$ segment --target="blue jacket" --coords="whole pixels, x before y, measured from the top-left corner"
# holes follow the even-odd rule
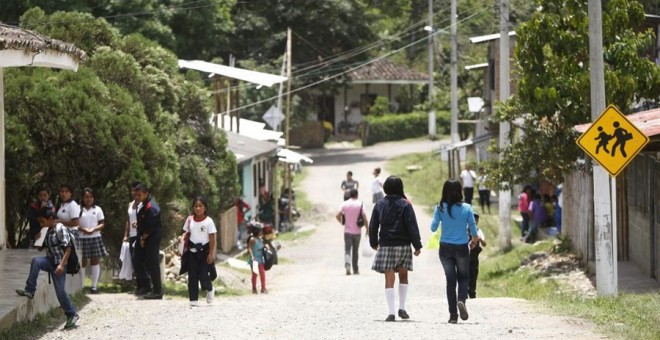
[[[158,204],[155,200],[152,195],[149,195],[147,202],[144,203],[142,207],[137,213],[137,226],[138,234],[142,235],[146,233],[150,236],[162,236],[161,217],[161,212],[160,208]]]
[[[421,249],[422,246],[417,221],[412,205],[406,200],[400,196],[388,195],[383,199],[379,200],[374,207],[369,224],[369,238],[371,247],[374,248],[379,245],[382,246],[404,246],[412,244],[416,250]]]
[[[442,222],[440,243],[444,243],[460,245],[469,243],[468,231],[466,225],[469,227],[469,232],[473,235],[477,235],[477,230],[475,222],[474,215],[471,205],[463,203],[452,205],[451,216],[449,216],[447,208],[447,203],[442,203],[444,212],[439,209],[439,205],[435,207],[433,218],[431,225],[431,231],[435,232],[438,228],[439,223]]]

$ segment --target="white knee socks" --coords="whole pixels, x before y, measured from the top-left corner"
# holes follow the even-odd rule
[[[84,290],[85,286],[85,280],[86,276],[85,275],[85,271],[86,267],[83,267],[81,266],[79,271],[82,278],[82,287]]]
[[[98,265],[93,265],[91,266],[92,272],[91,274],[92,278],[92,288],[97,288],[97,284],[99,279],[100,273],[100,264],[96,264]]]
[[[387,315],[394,315],[395,313],[395,293],[393,288],[386,288],[385,290],[385,294],[388,306],[388,310],[389,314]]]
[[[407,297],[408,289],[408,284],[399,284],[399,309],[404,310],[405,310],[405,305]]]

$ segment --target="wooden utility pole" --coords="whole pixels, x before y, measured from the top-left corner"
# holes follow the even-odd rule
[[[450,78],[451,95],[450,108],[451,118],[450,125],[451,143],[454,144],[459,142],[458,127],[458,104],[457,81],[457,0],[451,0],[451,30],[450,28],[451,35],[451,44],[450,67]],[[460,170],[460,162],[458,166]]]
[[[500,28],[499,51],[499,99],[502,103],[510,97],[510,69],[509,64],[510,60],[509,39],[508,30],[509,32],[509,13],[508,0],[500,0]],[[499,245],[501,249],[511,249],[511,193],[510,189],[504,190],[499,189],[499,194]],[[499,145],[502,150],[509,145],[509,136],[510,126],[508,122],[501,122],[499,125]],[[507,186],[511,183],[505,183]]]
[[[287,30],[287,101],[287,106],[285,128],[286,149],[289,149],[290,145],[290,127],[291,105],[291,85],[292,81],[291,77],[292,69],[292,32],[289,27]],[[288,200],[287,219],[288,223],[291,223],[292,215],[292,195],[291,174],[291,170],[289,164],[285,162],[288,193]]]
[[[434,17],[433,8],[433,0],[428,0],[428,23],[429,27],[428,48],[428,70],[429,74],[428,95],[429,106],[428,127],[428,133],[430,138],[436,138],[436,114],[434,104],[435,91],[434,90],[434,38],[433,15]]]
[[[598,295],[613,296],[618,294],[617,269],[616,232],[616,205],[612,205],[611,194],[616,191],[615,179],[611,181],[605,170],[595,162],[592,162],[593,166],[595,246],[596,268],[596,283]],[[591,114],[592,122],[596,120],[606,108],[602,35],[602,15],[601,0],[588,0],[589,28],[590,81],[591,103]]]

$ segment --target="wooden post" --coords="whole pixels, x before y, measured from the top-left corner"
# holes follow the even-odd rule
[[[5,166],[5,124],[4,117],[5,113],[4,104],[4,83],[3,68],[0,66],[0,250],[5,249],[7,242],[6,213],[5,205],[6,195]]]

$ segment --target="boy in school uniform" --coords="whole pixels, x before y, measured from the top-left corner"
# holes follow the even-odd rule
[[[470,235],[470,239],[469,246],[470,250],[469,271],[468,293],[468,297],[472,299],[476,298],[476,284],[478,276],[479,268],[479,260],[478,256],[482,250],[482,246],[486,247],[485,237],[481,229],[478,228],[479,218],[478,214],[474,213],[475,224],[477,225],[477,234],[479,237],[479,241],[475,243],[472,239],[472,235]],[[469,234],[469,227],[468,232]]]
[[[46,248],[47,252],[46,256],[33,258],[31,264],[29,275],[24,290],[15,290],[18,295],[33,299],[37,286],[37,279],[40,271],[45,271],[51,276],[56,294],[61,307],[67,317],[67,321],[64,328],[67,329],[74,327],[79,317],[65,289],[66,271],[66,267],[71,251],[71,245],[73,241],[65,229],[66,227],[60,223],[55,223],[56,214],[50,207],[43,207],[40,211],[38,217],[38,221],[43,228],[48,228],[43,245],[40,249]],[[39,238],[39,233],[35,238]]]

